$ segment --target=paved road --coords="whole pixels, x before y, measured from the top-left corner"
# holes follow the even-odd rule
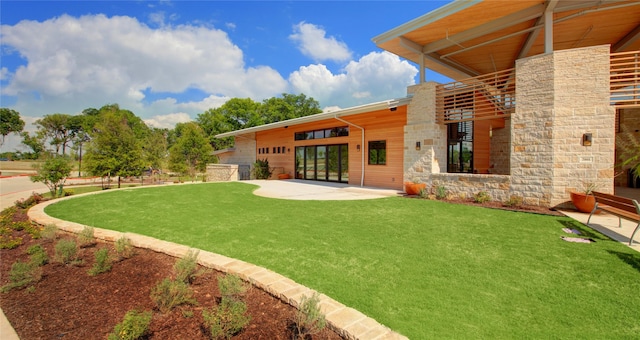
[[[28,197],[34,192],[43,193],[48,191],[47,186],[42,183],[33,183],[28,176],[16,176],[14,177],[0,178],[0,209],[4,209],[14,204],[14,202],[20,199]]]

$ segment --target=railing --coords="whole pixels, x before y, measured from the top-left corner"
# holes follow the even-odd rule
[[[438,123],[443,124],[455,122],[471,121],[509,117],[515,110],[515,68],[480,76],[446,84],[438,85],[436,89],[436,114]]]
[[[611,91],[610,101],[611,105],[620,108],[640,107],[640,51],[635,51],[631,52],[612,53],[610,59],[610,93]]]

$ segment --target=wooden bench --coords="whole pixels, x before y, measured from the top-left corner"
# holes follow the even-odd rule
[[[594,208],[590,214],[586,225],[589,225],[590,219],[597,210],[603,210],[615,215],[619,218],[619,228],[622,228],[621,218],[623,218],[634,221],[638,223],[631,236],[629,241],[629,245],[632,245],[634,236],[640,228],[640,206],[638,201],[628,198],[608,194],[599,192],[593,192],[596,202]]]

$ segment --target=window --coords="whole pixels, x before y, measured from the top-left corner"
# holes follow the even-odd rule
[[[311,131],[299,132],[294,133],[294,140],[303,140],[320,139],[336,137],[349,136],[349,129],[348,125],[343,127],[338,127],[326,129],[316,130]]]
[[[447,124],[448,130],[448,153],[447,172],[452,173],[473,173],[473,130],[474,126],[473,121],[466,121]]]
[[[386,141],[369,141],[368,145],[369,159],[369,165],[386,165]]]

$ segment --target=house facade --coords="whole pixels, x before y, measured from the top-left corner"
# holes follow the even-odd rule
[[[216,137],[235,136],[235,149],[221,154],[224,163],[247,165],[265,157],[277,171],[298,179],[341,182],[356,185],[403,190],[403,182],[415,180],[425,182],[429,191],[442,187],[451,195],[468,198],[481,191],[487,192],[493,200],[504,201],[515,196],[530,204],[550,207],[567,204],[570,192],[579,190],[588,183],[596,184],[599,191],[614,193],[614,185],[633,185],[627,169],[618,165],[640,141],[640,6],[637,1],[523,1],[518,2],[490,1],[456,1],[374,38],[377,46],[421,65],[421,82],[408,88],[406,97],[276,123],[222,134]],[[447,85],[426,81],[423,74],[426,67],[457,80]]]

